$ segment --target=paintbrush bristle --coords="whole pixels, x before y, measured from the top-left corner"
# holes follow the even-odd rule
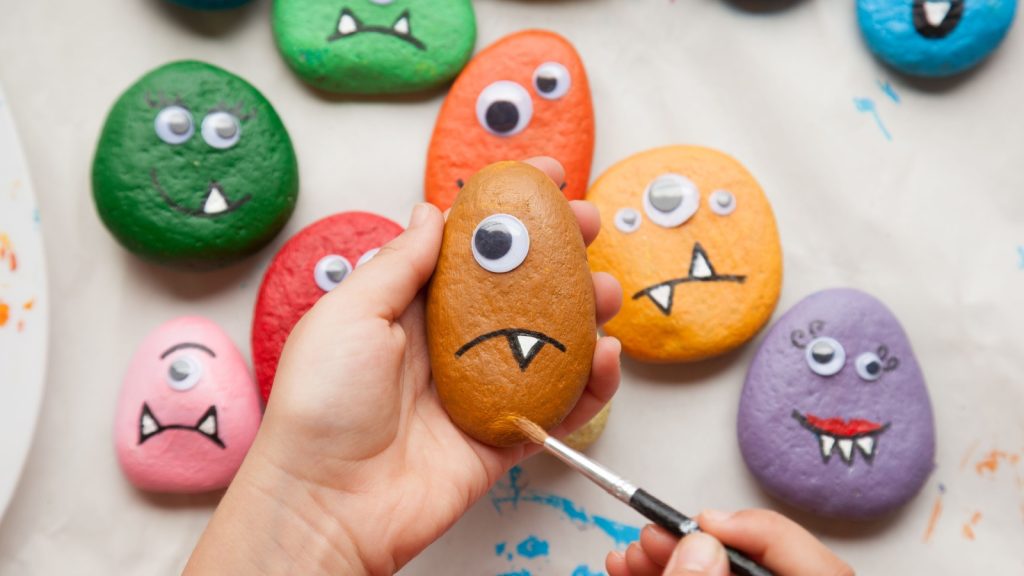
[[[548,434],[542,427],[527,419],[519,417],[515,417],[514,421],[517,427],[528,437],[534,442],[540,445],[544,444],[548,438]]]

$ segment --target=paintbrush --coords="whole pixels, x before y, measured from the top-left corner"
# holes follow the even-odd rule
[[[549,435],[543,428],[531,421],[523,418],[514,418],[515,424],[528,437],[557,458],[584,475],[604,490],[619,500],[627,504],[653,522],[680,538],[701,531],[696,521],[681,513],[652,495]],[[737,576],[772,576],[771,572],[736,550],[726,547],[731,570]]]

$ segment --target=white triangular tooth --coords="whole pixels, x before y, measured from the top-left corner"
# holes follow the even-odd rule
[[[339,20],[338,29],[338,33],[342,35],[347,35],[355,33],[358,31],[358,23],[352,15],[348,14],[343,14]]]
[[[856,444],[859,450],[866,456],[871,457],[873,454],[875,447],[875,439],[871,436],[864,436],[856,439]]]
[[[693,257],[691,265],[691,276],[695,278],[709,278],[713,276],[712,269],[705,256],[701,251],[696,251]]]
[[[153,417],[148,412],[144,412],[141,417],[141,431],[144,436],[148,436],[154,434],[159,430],[159,426]]]
[[[952,7],[952,2],[947,1],[926,1],[924,4],[924,11],[926,19],[931,26],[936,27],[941,26]]]
[[[662,285],[648,291],[648,295],[663,311],[668,311],[670,307],[670,301],[672,294],[672,286],[668,285]]]
[[[843,460],[848,463],[852,461],[853,443],[853,439],[839,439],[838,443],[841,453]]]
[[[822,456],[826,458],[830,456],[834,449],[836,441],[834,437],[823,434],[819,436],[821,448]]]
[[[410,26],[408,18],[409,17],[403,16],[393,25],[393,30],[397,33],[403,35],[410,35]]]
[[[228,208],[228,204],[226,199],[222,193],[219,187],[214,186],[210,191],[205,202],[203,210],[205,214],[217,214],[226,211]]]
[[[520,350],[522,357],[528,359],[532,357],[536,351],[536,347],[540,344],[540,340],[536,337],[525,335],[517,335],[517,344]]]
[[[197,430],[209,436],[215,436],[217,433],[217,428],[216,415],[211,413],[205,417],[201,423],[197,426]]]

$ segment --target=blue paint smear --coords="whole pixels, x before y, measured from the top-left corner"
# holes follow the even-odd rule
[[[532,576],[530,572],[524,569],[516,572],[508,572],[499,574],[498,576]]]
[[[595,572],[591,572],[588,566],[583,563],[575,568],[571,575],[572,576],[606,576],[602,571]]]
[[[636,527],[622,524],[600,516],[593,516],[593,523],[614,540],[617,546],[625,546],[638,540],[640,536],[640,529]]]
[[[506,548],[506,544],[505,542],[501,542],[495,546],[495,555],[500,556],[504,554]]]
[[[896,104],[900,104],[901,100],[899,95],[891,84],[891,83],[887,81],[877,80],[877,83],[880,89]]]
[[[869,98],[854,98],[853,101],[857,110],[860,112],[869,113],[874,119],[876,124],[882,132],[887,141],[892,141],[892,136],[885,126],[881,119],[874,101]]]
[[[542,556],[547,556],[549,553],[549,543],[532,535],[517,545],[516,551],[521,556],[528,559],[532,559]]]
[[[1024,245],[1020,246],[1018,246],[1018,254],[1020,259],[1019,266],[1020,269],[1024,270]]]

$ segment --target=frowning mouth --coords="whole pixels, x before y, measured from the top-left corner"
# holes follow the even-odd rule
[[[383,26],[367,25],[357,18],[352,10],[348,8],[343,8],[340,14],[336,29],[327,39],[328,43],[352,37],[362,33],[376,33],[391,36],[404,41],[422,51],[426,50],[425,44],[412,35],[411,24],[411,16],[409,11],[405,10],[391,26]]]
[[[913,21],[915,28],[920,35],[929,39],[942,39],[949,35],[958,25],[963,17],[964,7],[964,0],[913,0]]]
[[[189,208],[178,203],[170,196],[162,186],[158,178],[156,169],[151,169],[151,176],[152,183],[166,204],[175,211],[189,216],[203,218],[213,218],[225,215],[236,210],[250,201],[252,197],[249,193],[238,200],[233,202],[229,201],[225,195],[222,186],[215,181],[211,181],[208,186],[206,195],[204,199],[202,208],[196,209]]]
[[[139,446],[151,438],[169,430],[176,430],[193,431],[208,439],[221,448],[226,449],[225,444],[219,436],[219,430],[216,406],[210,406],[194,425],[174,424],[161,424],[147,404],[143,403],[139,421]]]
[[[809,414],[802,414],[794,409],[791,415],[800,425],[812,433],[818,440],[823,463],[828,463],[837,448],[845,465],[852,467],[856,449],[867,463],[871,464],[877,452],[878,438],[889,429],[891,423],[882,424],[862,419],[822,418]]]
[[[455,353],[455,358],[460,358],[475,346],[494,338],[504,337],[507,341],[509,348],[521,371],[525,371],[543,348],[547,344],[564,353],[567,347],[560,342],[540,332],[517,328],[511,328],[490,332],[477,337],[464,345]]]
[[[706,252],[699,242],[694,244],[688,276],[670,280],[653,285],[636,292],[632,297],[633,301],[646,297],[666,316],[670,316],[674,303],[674,294],[676,286],[687,283],[698,282],[724,282],[745,283],[746,275],[723,275],[716,272]]]

